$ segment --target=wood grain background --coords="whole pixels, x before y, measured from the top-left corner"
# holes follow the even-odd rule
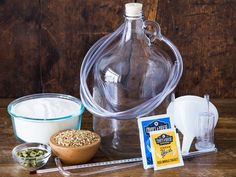
[[[0,0],[0,98],[16,97],[39,92],[59,92],[79,96],[79,76],[80,66],[86,53],[93,43],[101,37],[115,30],[123,22],[123,14],[124,4],[132,0],[59,0]],[[184,63],[184,71],[183,76],[178,86],[177,91],[178,95],[190,94],[201,95],[207,92],[214,98],[236,98],[236,0],[228,0],[143,0],[144,9],[146,19],[157,20],[162,28],[162,33],[174,42],[179,49],[183,57]]]

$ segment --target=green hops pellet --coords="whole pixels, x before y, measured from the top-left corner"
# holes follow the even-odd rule
[[[38,166],[37,161],[41,159],[41,157],[42,157],[48,152],[45,150],[39,149],[33,148],[35,149],[31,148],[27,148],[29,149],[24,149],[20,151],[19,151],[15,154],[19,157],[23,158],[24,160],[23,166],[27,168],[36,167]]]

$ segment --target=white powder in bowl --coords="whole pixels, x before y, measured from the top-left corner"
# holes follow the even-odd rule
[[[11,112],[17,116],[32,118],[45,119],[57,118],[77,114],[80,112],[81,105],[72,101],[66,99],[54,98],[38,98],[34,99],[28,100],[18,103],[12,108]]]
[[[38,98],[26,100],[18,103],[11,108],[10,112],[19,117],[12,116],[13,125],[16,136],[22,140],[26,142],[31,142],[48,143],[51,136],[56,133],[63,130],[70,129],[75,129],[80,128],[81,120],[82,116],[81,109],[82,105],[73,101],[67,99],[59,98],[49,98]],[[24,118],[41,119],[43,120],[29,120]],[[73,115],[73,117],[64,118],[62,117],[70,116]],[[63,119],[53,120],[58,118],[62,118]]]

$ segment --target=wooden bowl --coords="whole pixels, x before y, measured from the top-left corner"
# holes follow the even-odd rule
[[[59,133],[55,133],[57,134],[52,135],[49,142],[51,147],[54,154],[59,157],[61,161],[65,164],[71,165],[76,164],[80,164],[85,163],[92,159],[92,158],[96,153],[100,145],[101,141],[101,139],[99,135],[99,140],[91,144],[78,147],[67,147],[60,145],[58,145],[55,141],[54,136],[55,136]]]

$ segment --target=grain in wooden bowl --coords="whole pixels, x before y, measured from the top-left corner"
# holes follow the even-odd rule
[[[53,135],[50,139],[50,145],[54,154],[60,158],[63,163],[72,165],[73,164],[78,164],[85,163],[91,159],[95,154],[100,146],[101,140],[100,136],[97,134],[88,130],[66,130],[61,132],[60,132]]]

